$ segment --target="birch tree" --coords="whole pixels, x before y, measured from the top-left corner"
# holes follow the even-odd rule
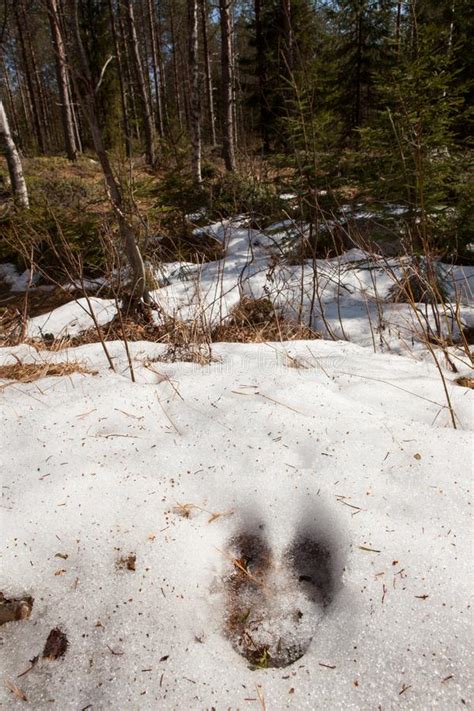
[[[201,183],[202,179],[201,172],[201,118],[199,88],[199,67],[198,44],[198,13],[197,0],[188,0],[189,47],[190,82],[191,86],[190,117],[190,122],[192,145],[192,167],[194,177],[197,183]]]
[[[23,173],[20,157],[14,141],[11,134],[7,117],[2,100],[0,98],[0,140],[7,162],[13,193],[16,201],[21,208],[29,208],[29,199],[26,184]]]
[[[207,102],[211,140],[211,144],[214,148],[217,143],[215,120],[213,89],[209,46],[208,27],[208,9],[207,0],[200,0],[201,21],[205,74]]]

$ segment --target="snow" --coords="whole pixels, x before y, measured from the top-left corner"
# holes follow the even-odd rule
[[[346,340],[378,350],[399,353],[425,350],[425,323],[436,331],[436,319],[443,334],[458,334],[458,314],[467,326],[474,325],[474,310],[472,297],[474,285],[474,267],[437,264],[451,302],[434,309],[421,303],[416,314],[410,304],[394,303],[389,291],[402,279],[404,269],[410,269],[411,263],[407,257],[392,259],[378,258],[360,249],[352,249],[333,259],[308,260],[302,265],[292,266],[280,259],[283,247],[305,228],[289,220],[271,226],[263,232],[250,229],[242,217],[231,220],[224,220],[196,230],[196,235],[204,231],[222,241],[227,252],[224,259],[199,265],[186,265],[185,273],[176,270],[167,274],[167,285],[155,291],[153,295],[162,312],[184,320],[200,318],[213,325],[225,319],[243,296],[258,298],[266,296],[290,318],[299,318],[327,337]]]
[[[39,278],[39,274],[35,274],[32,278],[30,270],[25,270],[20,274],[14,264],[8,263],[4,263],[0,265],[0,280],[4,281],[9,286],[12,292],[21,292],[26,290],[30,284],[30,280],[33,287]]]
[[[102,325],[108,323],[116,313],[115,300],[90,297],[89,299],[81,298],[63,305],[51,312],[29,319],[27,331],[28,338],[41,338],[49,334],[59,338],[66,335],[74,336],[94,326],[94,321],[91,315],[91,309],[94,314],[98,323]]]
[[[31,618],[1,627],[3,679],[14,683],[28,696],[25,703],[0,684],[0,702],[5,708],[60,709],[260,709],[296,709],[459,709],[472,702],[470,583],[471,544],[470,491],[472,480],[472,391],[458,386],[446,371],[448,389],[459,427],[452,429],[441,378],[433,364],[405,356],[382,354],[349,342],[315,341],[276,344],[214,344],[210,365],[162,362],[164,346],[143,342],[130,344],[137,382],[132,384],[122,342],[108,344],[116,369],[111,372],[98,343],[58,352],[37,351],[28,345],[0,349],[0,363],[77,360],[100,372],[24,383],[7,382],[1,392],[2,554],[0,589],[10,596],[32,595],[35,599]],[[244,533],[256,534],[271,553],[270,571],[251,604],[266,617],[255,633],[275,648],[276,637],[300,645],[305,654],[287,668],[251,669],[226,633],[231,591],[233,541]],[[329,603],[314,599],[303,574],[311,560],[293,564],[295,548],[310,549],[316,543],[330,550]],[[20,678],[55,626],[67,634],[70,647],[60,661],[42,661]],[[136,571],[118,569],[117,560],[136,553]]]
[[[246,215],[231,219],[223,220],[194,230],[195,235],[207,234],[222,242],[225,249],[225,258],[201,264],[178,262],[165,263],[155,270],[156,282],[161,285],[152,294],[159,308],[156,321],[171,317],[186,321],[198,319],[211,327],[221,323],[244,296],[254,298],[268,297],[287,318],[301,320],[327,338],[345,340],[371,348],[375,351],[405,354],[412,352],[421,357],[426,351],[426,330],[428,325],[432,333],[459,338],[459,324],[474,327],[474,267],[435,263],[448,296],[448,303],[434,306],[418,303],[416,312],[410,304],[394,302],[391,291],[403,277],[404,271],[414,268],[409,257],[386,258],[371,254],[361,249],[351,249],[332,259],[307,260],[302,264],[291,265],[282,256],[298,236],[307,232],[308,226],[289,219],[274,224],[262,231],[250,229]],[[89,311],[92,307],[100,325],[110,321],[116,313],[113,300],[96,297],[90,300],[90,306],[83,298],[65,305],[53,313],[31,319],[28,328],[29,338],[41,338],[45,333],[57,336],[74,335],[94,325]],[[11,265],[3,265],[3,279],[16,284]],[[352,210],[350,205],[342,205],[341,212]]]
[[[385,259],[355,248],[337,257],[291,265],[280,256],[305,226],[288,219],[259,232],[242,216],[196,229],[195,234],[211,234],[225,246],[225,258],[202,264],[169,262],[156,271],[156,322],[169,315],[213,325],[224,321],[243,297],[267,297],[289,318],[300,317],[324,335],[326,340],[255,344],[213,344],[209,365],[168,361],[166,346],[148,342],[129,343],[136,383],[132,383],[124,344],[107,343],[116,370],[111,370],[99,343],[52,352],[25,344],[0,349],[0,365],[37,362],[79,362],[97,374],[46,378],[30,383],[0,381],[2,499],[0,589],[7,597],[33,596],[32,618],[1,626],[0,641],[3,664],[0,707],[42,709],[295,709],[456,709],[472,703],[470,583],[473,392],[454,382],[460,373],[470,374],[467,355],[453,345],[448,351],[459,372],[447,369],[446,355],[437,350],[439,370],[426,346],[422,323],[456,336],[459,323],[474,325],[472,294],[474,268],[437,264],[450,301],[438,307],[394,303],[390,290],[410,264],[408,258]],[[91,308],[100,325],[116,315],[115,300],[94,297],[78,299],[28,321],[27,337],[76,335],[93,326]],[[63,659],[39,662],[23,676],[54,627],[66,633],[70,645]],[[11,265],[1,265],[0,278],[13,287],[30,282]],[[28,701],[17,699],[3,682],[18,685]],[[135,571],[119,563],[136,554]],[[252,657],[242,630],[251,637],[255,652]],[[244,574],[234,561],[250,560]],[[271,663],[291,665],[263,668],[268,655]]]

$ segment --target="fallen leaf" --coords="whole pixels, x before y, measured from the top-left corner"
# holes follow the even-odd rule
[[[34,600],[31,596],[26,596],[23,598],[6,598],[3,593],[0,592],[0,625],[13,621],[28,619],[30,617]]]
[[[55,628],[50,631],[43,650],[42,657],[52,661],[58,659],[64,655],[68,647],[68,641],[66,636],[59,628]]]
[[[118,569],[125,569],[131,571],[136,571],[136,554],[131,553],[127,556],[123,556],[119,558],[116,564]]]

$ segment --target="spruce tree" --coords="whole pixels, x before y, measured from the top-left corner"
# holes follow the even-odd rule
[[[443,210],[447,215],[457,201],[456,175],[457,149],[455,137],[455,126],[463,111],[464,104],[456,77],[452,53],[447,51],[449,26],[442,29],[436,24],[416,16],[407,19],[399,61],[393,67],[389,76],[380,76],[377,88],[380,107],[375,125],[361,130],[362,142],[361,148],[365,164],[372,164],[369,184],[372,191],[382,199],[402,201],[409,209],[409,224],[415,247],[434,247],[442,251],[449,251],[454,245],[446,242],[441,227]]]

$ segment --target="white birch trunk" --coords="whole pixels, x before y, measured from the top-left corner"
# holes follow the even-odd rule
[[[190,123],[192,142],[192,160],[193,172],[196,182],[201,183],[202,179],[201,170],[201,118],[199,88],[199,67],[198,44],[198,15],[197,0],[188,0],[189,44],[189,60],[191,79]]]
[[[26,184],[23,173],[20,157],[14,141],[11,135],[10,128],[2,100],[0,98],[0,141],[6,157],[10,178],[15,199],[20,206],[24,208],[29,208],[29,202]]]

